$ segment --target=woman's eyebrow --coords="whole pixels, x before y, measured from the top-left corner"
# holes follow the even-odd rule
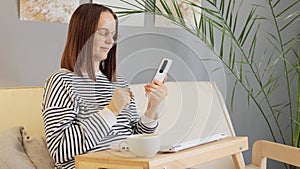
[[[108,28],[100,27],[101,28],[97,28],[97,30],[101,30],[110,31]],[[110,32],[115,32],[115,30],[114,30]]]

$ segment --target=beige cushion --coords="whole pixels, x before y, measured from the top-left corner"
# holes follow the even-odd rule
[[[32,162],[34,166],[38,169],[54,169],[54,162],[50,155],[46,145],[45,138],[41,136],[31,137],[23,130],[22,129],[23,141],[25,151],[29,158]]]
[[[22,140],[21,129],[23,129],[23,127],[14,127],[0,132],[0,169],[35,169],[35,168],[25,153],[25,152],[22,145]]]
[[[20,125],[24,127],[29,134],[33,135],[37,135],[44,136],[44,132],[43,125],[41,108],[42,104],[43,88],[41,87],[27,87],[23,88],[0,88],[0,108],[1,106],[0,113],[2,115],[6,115],[0,121],[0,130],[4,130],[12,127]]]

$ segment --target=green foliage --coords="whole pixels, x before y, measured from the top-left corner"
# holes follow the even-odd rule
[[[196,36],[208,46],[219,58],[236,79],[232,94],[232,108],[234,105],[235,90],[239,84],[248,95],[248,105],[252,102],[255,104],[268,126],[274,141],[286,143],[288,139],[295,147],[299,147],[300,127],[300,53],[299,45],[300,35],[291,37],[285,37],[285,32],[296,26],[300,15],[300,9],[295,9],[295,5],[299,7],[300,0],[294,0],[285,1],[275,0],[262,0],[258,2],[261,4],[253,4],[258,1],[231,0],[203,0],[207,6],[198,5],[192,1],[186,0],[185,3],[193,8],[193,16],[192,21],[187,21],[183,14],[179,5],[178,0],[157,0],[161,5],[159,6],[151,0],[134,0],[140,4],[137,10],[127,9],[123,13],[129,14],[145,12],[163,16],[182,28]],[[290,121],[289,125],[292,138],[286,138],[283,130],[288,126],[281,126],[279,122],[282,113],[289,113]],[[281,103],[276,103],[272,102],[272,98],[282,85],[285,87],[285,91],[287,95],[287,100]],[[264,39],[267,46],[262,55],[257,51],[258,40],[258,36]],[[293,83],[298,83],[297,92],[293,92]],[[269,30],[261,29],[265,25],[271,25],[272,29]],[[241,14],[241,9],[245,9],[245,5],[249,11],[243,11],[243,17]],[[265,11],[266,16],[259,15],[259,11]],[[280,133],[279,137],[274,133]],[[295,59],[298,63],[294,64]],[[275,126],[270,124],[274,122]],[[277,70],[284,70],[279,72]],[[125,3],[129,3],[122,0]]]

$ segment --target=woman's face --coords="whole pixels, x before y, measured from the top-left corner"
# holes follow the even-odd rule
[[[94,55],[95,62],[99,62],[106,59],[108,53],[113,46],[114,42],[113,38],[116,32],[116,21],[113,16],[110,12],[102,12],[99,19],[97,28],[94,39],[93,55]]]

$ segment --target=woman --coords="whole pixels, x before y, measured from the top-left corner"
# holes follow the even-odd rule
[[[122,78],[116,75],[116,56],[117,18],[111,9],[101,5],[93,4],[83,4],[76,9],[72,16],[70,21],[67,40],[61,61],[61,70],[52,74],[47,81],[45,87],[42,109],[48,149],[56,164],[56,168],[60,168],[67,169],[74,168],[74,156],[80,154],[107,149],[111,143],[124,139],[129,135],[143,133],[153,133],[158,125],[158,116],[157,109],[167,94],[167,89],[163,84],[156,80],[145,85],[145,90],[148,95],[148,108],[142,117],[138,116],[135,104],[135,101],[126,81]]]

